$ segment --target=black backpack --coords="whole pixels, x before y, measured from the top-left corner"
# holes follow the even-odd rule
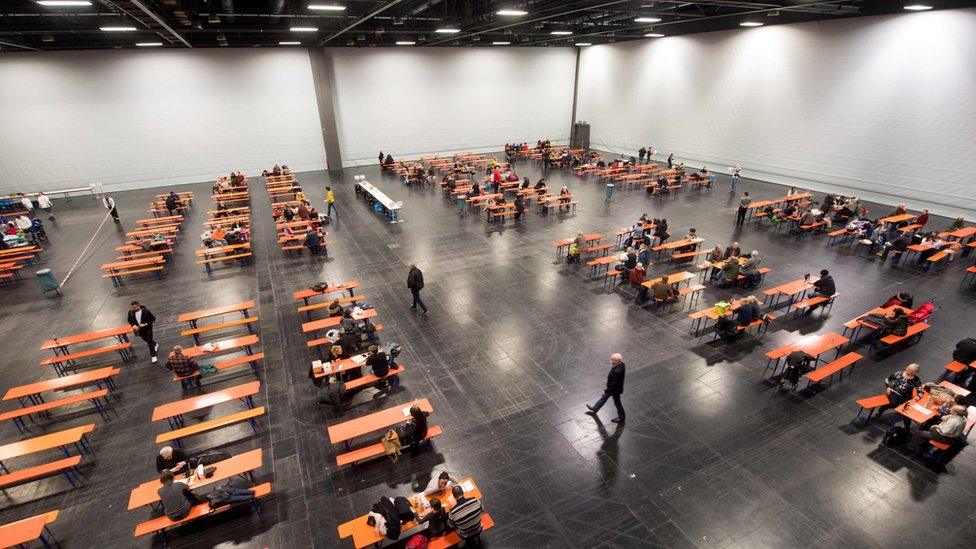
[[[893,426],[886,430],[882,440],[882,444],[889,447],[899,446],[905,444],[909,438],[909,431],[902,426]]]
[[[968,364],[976,360],[976,339],[970,338],[965,338],[957,343],[953,352],[953,360],[966,364]]]

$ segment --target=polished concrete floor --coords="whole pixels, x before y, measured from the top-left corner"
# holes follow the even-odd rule
[[[886,422],[852,426],[856,398],[878,393],[887,374],[913,361],[921,364],[924,381],[938,377],[956,341],[972,334],[974,289],[962,285],[962,261],[937,274],[881,265],[844,247],[826,247],[824,235],[798,238],[761,227],[734,228],[726,178],[708,192],[687,191],[664,201],[622,189],[607,204],[600,185],[558,170],[546,174],[551,186],[567,185],[581,198],[578,212],[544,216],[533,210],[522,221],[491,225],[475,214],[460,216],[438,190],[408,188],[373,167],[347,171],[342,182],[319,172],[299,175],[310,197],[320,204],[327,181],[336,191],[339,216],[329,228],[329,259],[285,258],[275,244],[268,197],[257,179],[251,182],[255,261],[249,266],[224,265],[208,276],[192,256],[210,203],[208,183],[190,186],[198,197],[163,280],[130,280],[119,290],[100,277],[99,264],[113,259],[123,230],[108,224],[59,298],[42,296],[31,274],[17,286],[0,288],[0,340],[4,344],[2,376],[6,387],[50,377],[54,372],[38,366],[42,339],[123,324],[129,300],[138,299],[155,312],[161,348],[190,343],[175,319],[182,312],[251,299],[258,301],[260,349],[266,353],[257,403],[269,407],[256,437],[246,425],[187,440],[191,450],[219,447],[233,453],[261,447],[266,455],[259,477],[275,487],[260,517],[245,510],[207,519],[172,534],[173,547],[351,547],[337,536],[337,525],[369,510],[376,497],[409,493],[442,468],[477,479],[497,527],[483,536],[487,547],[869,547],[972,546],[976,541],[976,461],[967,447],[939,475],[902,453],[878,445]],[[694,225],[710,246],[738,239],[745,250],[759,249],[772,271],[764,285],[771,286],[829,267],[843,296],[828,317],[774,322],[765,338],[725,346],[691,336],[687,310],[656,311],[589,279],[587,267],[568,266],[554,257],[552,242],[581,230],[610,233],[644,213],[667,218],[675,236]],[[427,396],[436,410],[430,419],[445,429],[429,454],[338,470],[324,427],[341,419],[317,404],[306,375],[311,359],[290,294],[319,280],[359,278],[384,327],[382,340],[400,342],[407,367],[400,390],[384,396],[366,390],[341,420]],[[73,490],[58,476],[3,491],[2,523],[52,509],[63,511],[52,530],[63,547],[150,546],[150,539],[132,540],[134,524],[151,516],[147,510],[126,511],[129,490],[154,476],[154,434],[165,428],[148,421],[153,406],[182,397],[179,388],[136,340],[138,360],[124,365],[118,382],[121,397],[105,420],[83,408],[30,426],[34,435],[94,420],[93,454],[84,464],[84,486]],[[832,330],[902,289],[940,306],[922,342],[888,357],[868,357],[849,378],[815,393],[786,394],[761,379],[765,351],[809,334]],[[44,265],[63,278],[104,213],[91,198],[57,203]],[[611,423],[612,404],[596,420],[582,412],[600,395],[610,352],[622,352],[628,369],[623,399],[629,418],[624,428]],[[387,224],[353,196],[352,177],[361,173],[404,204],[402,224]],[[410,311],[405,265],[413,259],[424,269],[429,318]],[[126,230],[143,218],[152,189],[115,194]],[[747,180],[740,185],[758,199],[783,195],[784,188]],[[727,297],[731,291],[708,288],[702,306]],[[1,426],[3,443],[21,438],[10,422]],[[518,171],[537,179],[539,166],[521,164]],[[210,386],[227,386],[252,378],[248,373]],[[871,206],[872,214],[886,213],[891,206]],[[677,270],[661,263],[651,274]]]

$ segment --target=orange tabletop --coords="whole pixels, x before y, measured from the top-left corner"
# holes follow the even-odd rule
[[[913,214],[906,213],[894,216],[882,218],[878,221],[885,223],[898,223],[903,221],[907,221],[914,220],[917,216]]]
[[[175,215],[171,216],[165,216],[157,217],[153,218],[141,219],[136,222],[141,225],[147,225],[164,224],[170,222],[178,223],[183,220],[183,216],[179,215]]]
[[[379,535],[374,528],[367,523],[368,515],[362,515],[338,526],[339,538],[352,537],[354,545],[357,549],[361,549],[380,542],[385,539]],[[473,478],[465,478],[459,484],[465,489],[464,497],[481,500],[483,496]],[[430,495],[427,499],[436,497],[441,501],[443,510],[447,512],[456,504],[450,489]],[[421,514],[425,512],[419,504],[418,496],[409,498],[415,512]],[[418,526],[417,521],[410,521],[401,525],[401,532],[405,532]]]
[[[151,417],[151,421],[158,421],[221,404],[233,400],[255,395],[260,391],[261,384],[259,380],[247,383],[207,394],[197,396],[161,405],[155,408]]]
[[[384,429],[403,422],[410,418],[408,409],[415,404],[428,413],[433,411],[432,406],[425,397],[412,402],[390,408],[328,427],[327,432],[332,443],[344,442],[369,433]]]
[[[75,443],[81,440],[82,436],[94,430],[95,424],[86,425],[7,444],[0,446],[0,461],[67,445]]]
[[[127,232],[125,236],[142,236],[153,235],[157,233],[176,233],[180,230],[178,225],[166,225],[164,226],[145,228],[133,231]]]
[[[849,339],[835,332],[827,332],[822,334],[817,334],[805,337],[785,347],[767,352],[766,356],[771,359],[778,359],[791,353],[798,350],[803,352],[812,357],[817,357],[821,354],[849,342]]]
[[[653,251],[670,250],[700,244],[706,240],[698,237],[693,239],[681,240],[666,243],[652,248]]]
[[[789,296],[795,295],[803,292],[813,287],[813,278],[809,281],[802,279],[794,281],[771,288],[763,291],[763,295],[770,296],[778,294],[783,294]]]
[[[698,275],[694,275],[688,272],[678,272],[680,273],[675,273],[643,282],[642,286],[650,288],[663,277],[669,285],[674,285],[696,277]]]
[[[181,314],[178,318],[178,322],[187,322],[207,317],[222,315],[235,312],[240,312],[254,308],[255,303],[252,299],[241,303],[222,306]]]
[[[700,312],[705,316],[714,321],[718,319],[720,315],[715,311],[714,307],[708,307]],[[738,299],[730,302],[730,309],[728,314],[730,314],[740,307],[744,301],[744,299]],[[694,317],[698,315],[698,313],[692,313],[688,316]]]
[[[48,350],[64,346],[88,342],[111,337],[127,336],[132,333],[132,327],[128,325],[123,325],[117,327],[74,335],[61,337],[54,339],[47,339],[42,343],[41,350]]]
[[[303,323],[302,328],[303,333],[313,332],[317,330],[330,328],[339,325],[343,317],[337,316],[314,321]],[[353,314],[352,319],[356,321],[368,320],[377,316],[376,309],[368,309],[357,315]]]
[[[204,227],[211,227],[237,224],[242,225],[249,225],[250,219],[248,214],[235,216],[221,217],[211,219],[204,222]]]
[[[121,369],[113,367],[104,367],[75,374],[42,381],[26,385],[10,388],[3,397],[3,400],[9,400],[28,396],[46,391],[51,391],[102,380],[119,374]]]
[[[184,349],[183,354],[191,358],[193,358],[209,354],[214,354],[236,350],[251,345],[258,343],[259,339],[256,334],[227,339],[199,346]]]
[[[55,510],[0,526],[0,549],[4,549],[20,545],[24,545],[37,539],[41,536],[46,525],[55,521],[59,515],[59,510]]]
[[[9,255],[21,253],[32,252],[38,252],[42,249],[32,245],[28,246],[24,246],[0,250],[0,255]]]
[[[210,248],[204,248],[196,250],[195,255],[199,257],[207,257],[211,255],[222,253],[229,253],[238,250],[247,249],[251,248],[251,242],[245,242],[240,244],[235,244]]]
[[[160,255],[121,262],[107,263],[102,265],[100,269],[107,270],[112,270],[122,268],[141,266],[165,262],[164,258]]]
[[[938,414],[937,408],[929,408],[930,395],[927,391],[923,391],[917,398],[910,399],[903,404],[896,407],[895,411],[905,417],[919,424],[923,424]]]
[[[214,467],[215,471],[212,476],[200,479],[192,475],[187,483],[191,489],[195,489],[214,484],[233,477],[239,475],[253,471],[261,467],[263,463],[263,452],[261,448],[243,453],[205,467]],[[159,501],[158,490],[162,485],[158,478],[142,483],[131,491],[128,506],[129,510],[153,504]]]
[[[317,379],[356,368],[364,367],[367,356],[364,352],[363,354],[355,355],[349,358],[336,361],[331,361],[329,368],[325,369],[320,373],[314,375]],[[319,359],[312,362],[313,371],[317,367],[323,367],[323,362]]]
[[[596,266],[614,263],[614,262],[623,261],[616,255],[609,255],[597,258],[596,258],[587,262],[587,266]]]
[[[854,320],[858,325],[876,329],[878,327],[868,322],[864,317],[870,315],[881,315],[890,316],[894,310],[899,309],[906,313],[906,314],[911,312],[911,308],[907,308],[897,305],[893,305],[887,308],[875,307]]]
[[[293,297],[294,300],[303,300],[320,295],[325,295],[330,293],[339,292],[355,289],[360,286],[360,281],[356,279],[352,279],[335,286],[330,286],[323,291],[318,291],[311,289],[307,289],[294,292]]]

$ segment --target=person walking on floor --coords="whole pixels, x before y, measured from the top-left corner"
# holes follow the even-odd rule
[[[730,194],[735,194],[737,184],[741,174],[741,167],[738,163],[730,168],[731,176],[731,181]]]
[[[594,406],[586,405],[588,414],[595,416],[608,399],[612,398],[618,414],[618,417],[611,419],[615,423],[624,423],[625,419],[625,412],[621,402],[621,397],[624,385],[625,369],[625,365],[622,359],[622,354],[615,353],[610,356],[611,367],[607,379],[607,385],[602,397],[598,400]]]
[[[105,193],[102,198],[103,205],[108,212],[112,215],[113,219],[116,223],[120,222],[119,216],[116,208],[116,204],[113,198]]]
[[[52,212],[52,202],[50,198],[42,192],[39,192],[37,198],[38,204],[38,208],[46,212],[49,220],[54,220],[55,218]]]
[[[748,211],[748,206],[751,204],[752,200],[749,194],[746,190],[740,200],[736,216],[735,226],[743,226],[746,215]]]
[[[152,363],[156,363],[157,359],[158,343],[154,342],[153,331],[154,315],[137,301],[132,301],[130,307],[127,319],[129,324],[132,328],[133,333],[143,339],[147,344],[149,348]]]
[[[331,217],[334,211],[337,217],[337,209],[334,205],[335,199],[333,191],[332,192],[331,187],[327,186],[326,191],[327,215]]]
[[[414,263],[410,263],[410,267],[407,279],[407,286],[410,290],[412,294],[413,302],[410,309],[415,309],[419,306],[422,310],[422,315],[426,316],[428,314],[428,310],[420,297],[420,292],[424,286],[424,279],[421,271]]]

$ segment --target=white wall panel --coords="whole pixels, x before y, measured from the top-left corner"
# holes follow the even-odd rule
[[[375,164],[380,150],[399,156],[410,157],[463,150],[498,151],[506,142],[521,141],[532,142],[547,137],[555,142],[568,140],[571,121],[576,52],[571,48],[405,48],[333,49],[341,147],[344,166]]]
[[[593,146],[631,154],[642,145],[652,145],[663,155],[673,151],[681,161],[722,169],[739,161],[747,175],[821,190],[852,189],[863,196],[890,201],[904,198],[914,205],[933,204],[944,214],[972,210],[976,194],[976,18],[976,10],[949,10],[803,24],[766,27],[591,47],[584,50],[581,65],[578,118],[590,122]]]
[[[304,50],[178,50],[4,54],[0,59],[0,192],[63,188],[101,181],[109,190],[202,181],[239,169],[252,174],[281,161],[297,171],[324,168],[324,155],[308,55]]]

